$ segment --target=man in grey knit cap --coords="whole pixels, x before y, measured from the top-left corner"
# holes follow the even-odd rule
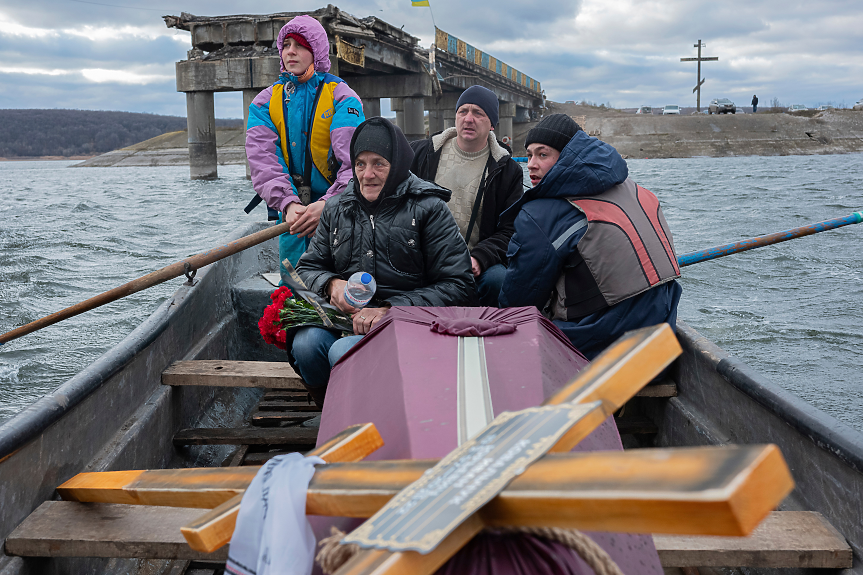
[[[417,176],[451,190],[453,195],[448,205],[470,250],[472,271],[476,281],[480,305],[496,307],[500,288],[506,268],[506,249],[513,232],[512,219],[500,219],[501,214],[521,196],[523,189],[523,173],[521,167],[511,158],[511,150],[495,138],[493,128],[498,123],[499,107],[497,97],[491,90],[477,85],[469,88],[462,93],[456,105],[456,126],[433,135],[430,138],[410,143],[416,155],[410,169]]]

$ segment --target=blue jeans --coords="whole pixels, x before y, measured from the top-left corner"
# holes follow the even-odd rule
[[[300,375],[308,386],[314,388],[323,388],[327,386],[332,366],[357,343],[361,340],[363,336],[355,335],[341,338],[334,332],[321,328],[310,326],[298,330],[294,338],[291,351]]]
[[[476,280],[477,292],[481,306],[494,307],[499,307],[498,299],[502,286],[507,268],[501,264],[497,264],[482,272]]]

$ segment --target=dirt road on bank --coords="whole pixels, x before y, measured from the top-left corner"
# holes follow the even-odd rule
[[[713,157],[763,155],[827,154],[863,152],[863,112],[847,110],[814,111],[795,114],[779,113],[674,116],[642,115],[595,107],[548,102],[548,113],[565,113],[584,123],[583,128],[589,133],[614,146],[625,158],[679,158],[703,156]],[[519,156],[525,154],[523,144],[527,131],[536,124],[516,124],[514,153]]]

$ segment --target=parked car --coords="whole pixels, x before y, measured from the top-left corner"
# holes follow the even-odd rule
[[[680,111],[679,106],[675,105],[667,105],[663,108],[662,115],[680,115]]]
[[[808,111],[808,109],[805,105],[799,104],[793,104],[789,106],[787,111],[790,113],[801,111]]]
[[[817,107],[816,110],[821,111],[823,111],[835,109],[834,106],[830,105],[821,105]]]
[[[742,108],[736,108],[736,111],[731,112],[733,113],[737,113],[744,114],[746,113],[744,109]]]
[[[710,102],[708,109],[709,114],[730,113],[734,114],[737,110],[736,105],[730,100],[726,98],[718,98],[720,99],[715,99]]]
[[[636,114],[652,114],[652,107],[648,106],[640,106],[636,112]]]
[[[857,101],[852,108],[854,110],[863,110],[863,99]]]

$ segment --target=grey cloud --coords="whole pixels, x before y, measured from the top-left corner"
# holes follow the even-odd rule
[[[695,64],[680,63],[678,58],[696,54],[692,45],[699,37],[709,43],[706,54],[719,56],[721,61],[704,65],[706,97],[727,96],[745,104],[755,89],[764,103],[774,96],[787,103],[798,102],[813,105],[826,101],[853,103],[862,96],[863,6],[858,0],[837,0],[790,4],[776,0],[730,0],[723,2],[668,0],[659,12],[638,11],[616,18],[587,27],[585,17],[575,18],[589,0],[551,0],[541,4],[512,0],[490,1],[432,0],[438,26],[537,79],[553,100],[584,99],[624,106],[694,103]],[[174,62],[185,57],[185,46],[166,35],[178,33],[165,29],[166,36],[153,40],[94,42],[64,33],[58,38],[35,39],[0,35],[0,62],[62,69],[142,67],[172,75]],[[94,84],[79,76],[42,77],[0,75],[0,107],[70,107],[140,111],[185,115],[184,96],[175,92],[173,81],[139,86]],[[284,2],[266,1],[242,5],[224,0],[196,0],[180,5],[152,0],[156,11],[107,8],[64,0],[0,7],[0,14],[29,26],[61,29],[86,25],[162,27],[161,13],[189,12],[201,15],[233,14],[245,9],[262,14],[291,10]],[[361,18],[372,14],[429,42],[433,31],[428,8],[413,8],[407,0],[347,0],[336,5]],[[238,94],[217,95],[217,116],[236,117],[242,112]],[[93,0],[105,3],[132,4],[131,0]],[[43,94],[62,90],[63,99]],[[39,106],[29,103],[41,97]]]
[[[124,39],[93,41],[78,35],[62,34],[45,38],[36,38],[24,36],[12,36],[0,34],[0,52],[3,62],[16,65],[27,64],[34,67],[72,69],[87,67],[118,68],[123,69],[131,65],[146,65],[161,64],[167,67],[175,61],[185,58],[187,47],[169,37],[160,37],[152,40],[138,39],[131,41]]]
[[[87,82],[80,76],[47,76],[16,74],[0,74],[0,108],[21,108],[48,109],[57,108],[143,112],[172,115],[185,116],[185,100],[182,94],[176,93],[173,81],[142,86],[107,83],[98,84]]]

